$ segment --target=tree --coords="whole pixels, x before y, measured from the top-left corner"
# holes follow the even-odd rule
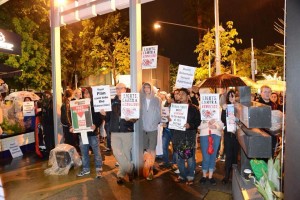
[[[124,34],[126,33],[123,28],[124,24],[121,23],[121,13],[108,14],[105,18],[97,19],[97,24],[92,20],[87,20],[81,23],[84,27],[82,32],[80,32],[80,36],[83,42],[83,49],[85,49],[82,54],[82,66],[81,66],[84,72],[84,76],[87,76],[93,74],[107,73],[110,72],[112,73],[115,85],[117,83],[116,79],[118,74],[128,74],[130,69],[130,45],[129,38]]]
[[[224,31],[220,31],[220,43],[221,61],[222,67],[221,71],[225,72],[230,70],[230,65],[231,61],[233,61],[236,56],[236,49],[233,45],[242,43],[242,40],[237,37],[238,33],[237,30],[233,28],[233,22],[229,20],[226,24],[226,27]],[[201,67],[196,69],[196,73],[195,80],[202,80],[208,76],[209,61],[214,62],[215,54],[215,28],[212,28],[203,38],[203,42],[196,46],[195,53],[199,54],[197,60]],[[215,67],[210,70],[213,72]]]

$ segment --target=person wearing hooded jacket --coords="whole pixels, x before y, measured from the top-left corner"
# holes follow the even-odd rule
[[[154,93],[153,87],[152,85],[148,83],[144,83],[142,87],[141,96],[141,113],[143,124],[143,132],[144,144],[144,148],[147,152],[151,154],[153,160],[154,159],[155,161],[156,153],[157,138],[158,132],[158,124],[160,123],[161,119],[161,101]],[[153,167],[151,167],[150,170],[149,177],[148,175],[147,180],[152,180],[153,178]]]

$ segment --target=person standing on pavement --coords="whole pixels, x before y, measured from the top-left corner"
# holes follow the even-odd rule
[[[154,94],[153,87],[148,83],[144,83],[142,87],[141,96],[141,114],[143,122],[143,132],[144,144],[144,148],[147,152],[151,154],[153,161],[155,161],[156,153],[157,138],[158,132],[158,126],[161,120],[161,102],[159,98]],[[152,180],[153,178],[153,167],[154,166],[150,167],[150,172],[148,178],[147,176],[147,180]]]
[[[177,163],[179,171],[179,177],[174,181],[179,182],[186,182],[187,185],[192,185],[194,182],[196,162],[195,159],[195,155],[196,151],[195,146],[197,129],[201,121],[200,116],[199,109],[190,102],[189,95],[189,90],[185,88],[181,88],[179,91],[180,103],[183,104],[188,104],[187,123],[184,125],[186,129],[185,131],[170,129],[173,134],[172,142],[175,151],[177,155]],[[187,160],[187,166],[184,165]],[[188,154],[184,151],[189,151]]]
[[[225,165],[225,175],[222,181],[223,185],[228,183],[232,167],[233,164],[237,164],[237,160],[239,145],[238,141],[236,137],[235,132],[228,132],[226,124],[227,124],[227,105],[236,103],[235,102],[235,91],[231,90],[229,90],[226,96],[226,101],[223,105],[222,108],[221,119],[225,126],[224,133],[224,152],[226,156]]]
[[[94,154],[94,159],[96,170],[96,178],[101,178],[102,176],[103,169],[102,168],[102,159],[100,151],[99,142],[99,134],[98,130],[103,121],[104,117],[98,112],[95,112],[94,109],[92,98],[92,90],[89,86],[88,88],[83,88],[83,98],[87,98],[90,99],[91,103],[91,112],[92,116],[93,124],[91,128],[94,131],[91,131],[87,132],[88,138],[88,144],[83,144],[83,142],[81,137],[79,134],[79,146],[81,151],[82,159],[82,166],[83,164],[82,170],[76,175],[79,177],[90,174],[90,166],[89,151],[89,147],[91,147]]]
[[[102,109],[101,114],[107,117],[104,119],[109,122],[111,134],[111,144],[114,155],[119,165],[119,170],[117,174],[117,184],[124,184],[124,179],[127,173],[129,177],[129,181],[132,181],[134,177],[134,166],[132,162],[131,152],[132,150],[133,140],[134,124],[138,119],[121,119],[121,94],[126,92],[126,87],[124,83],[118,83],[116,86],[116,91],[117,95],[112,100],[111,105],[112,103],[112,111],[105,113]]]

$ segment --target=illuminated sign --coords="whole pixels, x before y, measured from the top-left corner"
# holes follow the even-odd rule
[[[0,52],[11,54],[21,55],[21,38],[18,34],[8,31],[1,29],[0,30]]]

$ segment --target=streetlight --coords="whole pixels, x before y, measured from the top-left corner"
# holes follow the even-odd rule
[[[166,24],[171,25],[184,27],[189,28],[200,30],[207,31],[207,33],[209,29],[202,28],[198,27],[185,25],[176,23],[169,22],[163,21],[156,21],[154,24],[154,29],[158,29],[162,27],[161,26],[160,24]]]

